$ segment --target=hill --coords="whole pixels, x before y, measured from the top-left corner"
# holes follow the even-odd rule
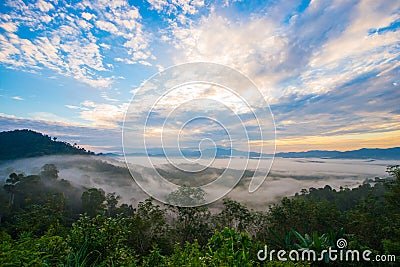
[[[400,160],[400,147],[395,147],[393,148],[382,149],[376,148],[364,148],[356,150],[348,151],[334,151],[314,150],[303,152],[288,152],[276,153],[275,157],[290,158],[321,158],[344,159],[370,159],[393,160]]]
[[[58,141],[54,136],[53,139],[49,136],[30,130],[24,129],[22,130],[17,130],[0,132],[0,160],[8,160],[22,158],[50,155],[61,155],[65,154],[72,155],[95,154],[93,152],[87,151],[83,148],[76,147],[66,142]]]
[[[284,152],[276,153],[274,157],[289,158],[319,158],[342,159],[364,159],[387,160],[400,160],[400,147],[383,149],[377,148],[365,148],[349,151],[343,151],[313,150],[301,152]],[[181,151],[177,150],[172,150],[167,153],[161,148],[148,148],[148,154],[142,153],[128,153],[128,156],[137,156],[144,157],[142,156],[157,157],[166,157],[166,155],[174,157],[181,157],[182,155],[189,158],[196,158],[202,156],[208,158],[214,158],[212,157],[221,158],[238,157],[261,158],[268,158],[272,156],[271,154],[261,154],[257,152],[249,152],[226,148],[217,147],[216,149],[206,149],[202,151],[185,149]]]

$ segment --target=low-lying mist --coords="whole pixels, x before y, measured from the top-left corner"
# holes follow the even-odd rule
[[[290,159],[276,158],[269,175],[261,187],[255,193],[249,193],[248,188],[254,166],[250,161],[249,168],[238,185],[225,197],[237,200],[251,208],[262,210],[266,209],[269,205],[278,202],[283,196],[291,196],[301,191],[301,189],[318,188],[328,185],[335,189],[342,187],[353,188],[376,176],[385,177],[386,166],[396,164],[394,161],[312,159]],[[121,202],[136,206],[139,201],[145,200],[148,196],[133,180],[125,163],[121,159],[95,156],[46,156],[0,162],[0,182],[4,184],[4,180],[11,172],[22,173],[27,175],[40,173],[42,166],[46,164],[55,164],[59,172],[59,179],[67,180],[78,190],[93,188],[101,188],[107,193],[115,192],[121,196]],[[172,168],[168,165],[164,165],[161,160],[157,166],[160,173],[167,179],[177,184],[183,184],[196,186],[212,181],[223,171],[222,167],[228,159],[216,159],[213,165],[204,172],[188,174]],[[157,180],[150,176],[149,166],[143,166],[141,159],[137,158],[131,168],[134,174],[143,177],[157,184]],[[160,188],[160,190],[168,191],[168,188]],[[244,159],[233,159],[233,167],[235,161]],[[219,207],[217,202],[213,207]]]

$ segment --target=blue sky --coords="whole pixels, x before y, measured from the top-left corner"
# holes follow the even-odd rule
[[[354,149],[364,147],[392,147],[398,145],[400,133],[400,62],[400,3],[396,1],[350,1],[244,1],[236,0],[206,1],[202,0],[76,1],[30,1],[10,0],[0,2],[0,130],[27,128],[34,129],[70,142],[75,142],[95,151],[115,151],[121,148],[121,127],[124,114],[135,89],[152,75],[172,65],[196,61],[204,61],[223,64],[236,69],[248,76],[264,94],[269,103],[277,124],[277,151],[298,151],[312,149]]]

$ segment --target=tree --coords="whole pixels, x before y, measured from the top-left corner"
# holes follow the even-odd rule
[[[6,179],[4,187],[5,190],[10,193],[9,205],[10,209],[14,204],[14,199],[16,190],[16,186],[20,183],[21,179],[22,177],[23,179],[23,174],[21,174],[17,175],[16,173],[12,173],[8,176],[10,177]]]
[[[224,208],[221,212],[216,218],[217,228],[223,229],[225,227],[231,228],[238,232],[246,231],[250,224],[252,220],[252,215],[250,211],[243,205],[236,201],[229,199],[224,199],[223,202]]]
[[[400,213],[400,201],[399,203],[400,195],[400,166],[398,165],[393,165],[395,166],[390,166],[387,168],[387,172],[391,175],[393,179],[390,180],[385,183],[385,185],[388,191],[387,192],[385,196],[385,200],[388,204],[389,208],[398,213]]]
[[[176,220],[174,224],[174,232],[177,232],[174,236],[179,237],[175,240],[183,245],[187,242],[193,243],[196,239],[200,245],[204,245],[212,234],[213,230],[211,220],[211,214],[206,206],[201,206],[197,207],[175,207],[174,211],[176,215]],[[173,209],[172,205],[170,209]]]
[[[89,216],[93,217],[98,214],[105,210],[105,203],[106,199],[105,192],[100,189],[92,188],[82,193],[81,199],[82,201],[82,207],[83,211],[87,213]]]
[[[197,206],[201,205],[205,203],[205,197],[206,193],[205,192],[202,188],[198,187],[196,187],[184,186],[186,185],[179,187],[179,189],[175,191],[170,193],[167,197],[167,203],[171,205],[179,206],[184,207],[190,207]]]
[[[157,244],[163,252],[168,251],[172,249],[168,236],[169,228],[165,219],[165,211],[161,209],[159,205],[153,204],[153,199],[149,198],[144,201],[139,203],[136,213],[132,216],[128,218],[130,225],[130,232],[128,236],[128,244],[138,253],[142,255],[148,253],[152,247],[153,244]]]
[[[391,254],[400,255],[400,202],[399,204],[400,196],[400,166],[396,165],[387,167],[387,172],[394,178],[390,180],[385,183],[385,187],[388,189],[385,195],[385,202],[387,203],[388,209],[389,218],[387,225],[385,225],[385,229],[389,232],[389,238],[382,240],[382,245],[386,253]]]
[[[43,164],[42,170],[40,174],[41,177],[45,179],[51,180],[55,180],[58,178],[58,174],[59,172],[55,164],[45,164],[44,166]]]
[[[106,203],[108,216],[112,216],[111,217],[115,216],[118,212],[118,207],[117,209],[118,202],[120,198],[120,196],[116,195],[115,191],[114,193],[108,193],[106,197]]]

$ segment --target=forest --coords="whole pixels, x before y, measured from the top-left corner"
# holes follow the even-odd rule
[[[130,205],[120,202],[120,197],[115,193],[105,193],[101,188],[75,188],[70,182],[60,178],[57,166],[53,164],[45,164],[37,175],[26,175],[22,173],[12,173],[7,176],[0,192],[0,266],[312,266],[361,266],[397,266],[400,253],[400,166],[390,166],[386,169],[391,178],[384,179],[376,178],[353,189],[345,188],[336,191],[330,187],[304,189],[293,197],[285,197],[279,203],[265,207],[265,211],[255,211],[236,201],[223,198],[222,208],[216,211],[207,206],[188,208],[162,204],[150,198],[142,202]],[[257,257],[257,252],[267,244],[269,249],[302,250],[312,249],[320,253],[329,247],[334,248],[339,237],[347,241],[347,249],[370,250],[373,255],[397,255],[396,262],[389,263],[369,262],[333,262],[326,258],[321,262],[305,261],[280,261],[276,259],[261,262]],[[187,186],[184,190],[195,190]]]
[[[0,132],[0,160],[8,160],[22,158],[34,157],[48,155],[93,155],[95,152],[87,151],[82,147],[79,147],[76,143],[72,145],[66,142],[58,141],[56,136],[52,138],[49,136],[41,133],[26,129],[20,130],[6,131]]]

